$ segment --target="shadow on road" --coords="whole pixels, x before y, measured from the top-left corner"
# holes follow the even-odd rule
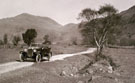
[[[28,60],[23,61],[25,62],[36,62],[36,61],[32,59],[28,59]],[[42,61],[40,62],[49,61],[47,59],[42,59]],[[16,60],[14,61],[21,62],[20,60]]]

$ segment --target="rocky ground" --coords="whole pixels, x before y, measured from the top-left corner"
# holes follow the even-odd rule
[[[101,60],[92,64],[92,63],[94,59],[94,54],[89,54],[81,55],[70,57],[60,61],[50,62],[45,62],[34,64],[33,66],[27,67],[14,71],[7,73],[1,75],[0,79],[0,83],[41,83],[134,83],[135,81],[135,60],[134,62],[135,54],[135,49],[115,49],[109,48],[104,51],[104,53],[106,56],[110,56],[116,64],[117,67],[113,70],[109,63],[105,60]]]

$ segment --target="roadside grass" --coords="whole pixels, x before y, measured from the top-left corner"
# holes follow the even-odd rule
[[[90,82],[95,83],[95,82],[98,83],[98,82],[103,83],[108,83],[108,81],[112,82],[110,81],[112,80],[116,82],[118,80],[122,83],[134,83],[135,81],[135,71],[134,73],[135,65],[135,49],[133,48],[128,49],[126,48],[106,48],[103,52],[103,54],[102,59],[98,61],[93,63],[93,62],[89,62],[78,72],[83,75],[86,74],[87,77],[87,70],[91,73],[88,76],[94,75],[92,77],[96,76],[100,76],[99,80],[90,78]],[[112,73],[108,71],[109,65],[107,68],[108,63],[114,68]],[[89,55],[85,55],[88,56],[94,56],[90,54]],[[93,57],[92,61],[95,59]],[[98,71],[97,69],[98,67],[99,69]],[[94,65],[96,65],[96,69],[95,66]],[[83,80],[83,79],[84,78],[80,79]],[[105,79],[107,80],[102,80]],[[88,57],[90,58],[92,57]],[[105,72],[106,71],[108,72]],[[110,78],[111,76],[111,79]]]
[[[4,63],[12,61],[19,61],[19,52],[25,48],[20,47],[16,47],[8,48],[9,47],[3,48],[1,46],[0,51],[0,60],[1,58],[0,63]],[[59,54],[67,54],[74,53],[86,50],[88,48],[86,48],[82,46],[72,45],[73,46],[61,45],[52,45],[51,48],[52,48],[53,56]]]
[[[96,69],[95,67],[90,67],[88,66],[92,64],[89,62],[92,62],[94,58],[94,53],[90,54],[75,56],[67,58],[61,61],[58,61],[46,63],[35,64],[31,67],[25,69],[17,70],[17,72],[24,72],[23,74],[21,73],[20,74],[16,73],[16,71],[11,73],[10,77],[12,77],[10,80],[14,79],[17,83],[21,82],[17,79],[19,78],[24,83],[34,82],[39,83],[37,82],[52,83],[56,83],[54,82],[61,83],[80,83],[78,82],[87,83],[117,83],[117,81],[121,82],[122,83],[134,83],[135,79],[134,80],[135,74],[134,70],[135,68],[135,49],[126,49],[110,48],[106,48],[103,54],[107,56],[111,57],[115,64],[119,66],[113,73],[104,72],[99,70],[93,70]],[[59,47],[60,48],[63,50],[65,48],[63,47]],[[77,50],[77,47],[72,48],[71,50],[76,48]],[[81,74],[81,75],[79,74],[78,76],[79,70]],[[40,78],[36,78],[40,76],[42,78],[38,79]],[[56,51],[57,50],[59,51],[58,47],[57,47]],[[74,51],[69,51],[68,49],[68,52],[72,52]],[[103,66],[103,69],[107,67]],[[89,71],[89,73],[88,73],[84,71]],[[61,75],[62,72],[65,75]],[[30,69],[28,72],[27,69]],[[7,82],[9,79],[8,80],[5,79]],[[16,77],[13,77],[14,75]],[[3,83],[5,83],[4,80]],[[93,71],[91,72],[92,69]],[[28,79],[30,80],[27,80]],[[62,80],[63,79],[65,80]]]

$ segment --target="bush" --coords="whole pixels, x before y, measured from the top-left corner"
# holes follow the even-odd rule
[[[24,33],[22,35],[24,43],[26,43],[29,47],[31,43],[35,41],[34,40],[37,36],[37,31],[34,29],[26,29],[28,30]]]
[[[129,42],[129,46],[135,46],[135,39],[130,39]]]
[[[12,42],[14,46],[17,46],[19,42],[21,39],[19,36],[14,36]]]
[[[72,45],[77,45],[78,43],[77,44],[77,39],[78,38],[75,37],[71,38]]]
[[[49,39],[49,35],[45,35],[43,38],[44,40],[43,44],[49,44],[50,46],[51,42]]]
[[[0,45],[4,45],[4,43],[1,39],[0,41]]]
[[[134,46],[135,44],[135,39],[123,38],[120,40],[120,45],[123,46]]]
[[[7,34],[4,34],[3,39],[3,43],[6,45],[8,42],[8,38]]]
[[[108,38],[108,39],[107,43],[113,45],[117,43],[116,37],[112,35],[111,34]]]

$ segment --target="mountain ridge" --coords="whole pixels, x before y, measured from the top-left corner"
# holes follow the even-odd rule
[[[71,43],[73,38],[72,37],[73,34],[75,39],[76,38],[76,36],[78,40],[80,36],[77,35],[79,32],[77,28],[77,24],[74,24],[72,23],[64,26],[58,23],[52,19],[48,17],[44,17],[32,15],[27,13],[23,13],[21,14],[20,14],[14,17],[8,18],[0,19],[0,36],[1,40],[4,34],[8,34],[10,39],[9,38],[10,42],[13,38],[13,36],[18,35],[21,37],[24,32],[28,29],[32,28],[37,30],[38,34],[37,39],[39,41],[43,41],[43,37],[44,35],[48,35],[50,36],[50,40],[53,41],[58,42],[62,42],[64,41],[67,45],[67,43]],[[70,37],[69,35],[70,33]],[[68,41],[65,41],[66,40]]]

